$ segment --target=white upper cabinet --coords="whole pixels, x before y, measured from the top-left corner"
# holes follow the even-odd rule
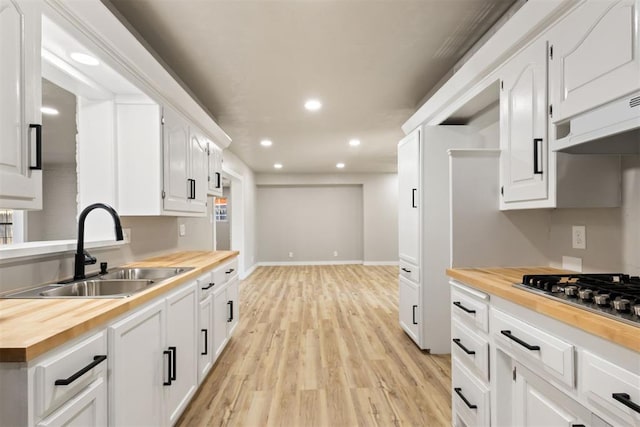
[[[640,89],[640,58],[639,19],[640,0],[620,0],[618,1],[585,1],[556,25],[552,31],[549,39],[552,55],[550,66],[552,122],[558,122]]]
[[[161,107],[149,99],[142,99],[128,102],[121,101],[116,104],[116,119],[118,178],[118,210],[121,215],[166,215],[199,216],[206,215],[206,206],[208,163],[208,143],[202,133],[198,131],[183,117],[168,107]]]
[[[548,160],[547,119],[547,48],[545,40],[539,39],[511,60],[502,70],[500,109],[501,178],[503,201],[507,203],[516,201],[548,199]]]
[[[29,209],[42,209],[41,137],[41,112],[41,66],[40,51],[41,19],[40,2],[20,0],[0,0],[0,47],[2,65],[0,72],[0,208]]]
[[[216,196],[223,196],[222,175],[221,177],[223,159],[222,152],[216,145],[209,141],[208,173],[208,194]]]
[[[399,258],[419,266],[420,226],[420,146],[420,129],[418,128],[398,143],[398,174],[399,196]]]

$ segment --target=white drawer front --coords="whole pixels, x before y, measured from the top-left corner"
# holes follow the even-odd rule
[[[238,262],[237,257],[235,258],[229,262],[224,265],[224,272],[227,277],[227,281],[234,277],[238,274]]]
[[[453,420],[461,419],[466,426],[490,426],[490,390],[468,370],[463,365],[462,361],[452,355],[452,396]]]
[[[573,388],[575,384],[574,346],[513,317],[494,309],[492,313],[492,333],[496,343],[505,349],[509,350],[517,360],[535,372],[540,372],[541,369]]]
[[[107,356],[107,341],[105,332],[101,331],[73,346],[63,350],[57,350],[49,357],[38,363],[35,370],[35,415],[36,419],[55,408],[85,387],[96,378],[102,377],[106,378],[107,366],[106,360],[98,362],[102,359],[94,359],[95,356]],[[68,379],[93,363],[97,363],[95,367],[86,372],[67,385],[55,385],[56,381]]]
[[[418,284],[420,280],[419,268],[413,264],[401,260],[399,264],[399,272],[400,276],[404,277]]]
[[[466,324],[488,333],[489,323],[488,304],[456,289],[457,288],[451,287],[451,301],[452,305],[451,309],[453,317],[459,319]]]
[[[467,366],[484,380],[489,381],[489,344],[487,339],[474,332],[457,320],[453,318],[452,325],[452,355],[464,362]]]
[[[580,373],[581,384],[580,388],[583,395],[599,409],[614,417],[620,425],[640,426],[640,413],[632,408],[636,404],[636,409],[640,409],[640,376],[619,367],[591,353],[584,351]],[[627,404],[615,399],[613,394]],[[637,362],[640,366],[640,356]]]
[[[206,299],[207,296],[211,294],[213,289],[214,283],[213,276],[212,272],[208,272],[198,277],[197,282],[198,289],[199,295],[199,299],[202,300]]]

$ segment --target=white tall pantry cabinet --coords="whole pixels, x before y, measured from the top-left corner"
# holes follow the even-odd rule
[[[466,148],[481,147],[483,140],[479,134],[466,126],[423,126],[408,135],[398,145],[399,219],[399,261],[400,265],[399,288],[399,318],[401,326],[420,348],[436,354],[450,352],[450,330],[449,288],[445,270],[450,266],[449,221],[449,175],[447,150],[454,148]]]

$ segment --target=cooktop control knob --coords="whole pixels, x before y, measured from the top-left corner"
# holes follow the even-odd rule
[[[580,289],[578,292],[578,293],[580,300],[585,301],[591,301],[593,298],[593,291],[590,289]]]
[[[573,298],[577,297],[578,293],[578,289],[577,286],[565,286],[564,291],[565,295],[568,297]]]
[[[599,294],[594,296],[595,303],[601,306],[604,306],[609,305],[610,297],[610,295],[608,294]]]
[[[625,312],[630,310],[630,299],[621,298],[613,301],[613,305],[616,310],[619,311]]]

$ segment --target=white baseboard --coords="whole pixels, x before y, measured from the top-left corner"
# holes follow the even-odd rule
[[[258,263],[255,263],[241,274],[240,275],[240,279],[243,280],[250,276],[255,270],[259,265]]]
[[[366,266],[398,266],[400,262],[396,261],[365,261],[363,264]]]
[[[349,260],[345,261],[301,261],[279,262],[259,262],[258,265],[261,266],[292,266],[315,265],[342,265],[359,264],[363,264],[363,260]]]

